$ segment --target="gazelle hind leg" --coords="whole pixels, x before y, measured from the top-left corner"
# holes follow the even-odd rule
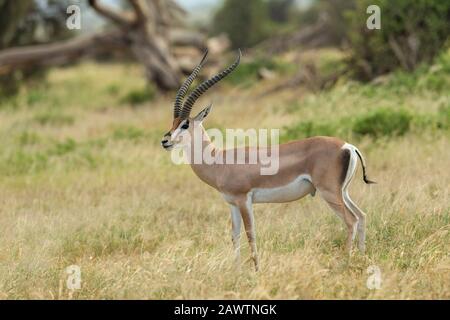
[[[356,235],[358,223],[358,217],[351,212],[346,206],[343,199],[341,194],[322,190],[320,193],[322,197],[327,203],[330,207],[344,222],[347,228],[347,234],[346,247],[350,255],[353,241]]]
[[[358,246],[359,250],[363,253],[365,252],[365,242],[366,216],[364,212],[353,202],[348,193],[348,188],[355,174],[357,165],[358,157],[355,151],[353,146],[350,146],[350,155],[348,168],[347,172],[346,177],[342,185],[342,197],[345,205],[347,209],[353,213],[358,219],[357,234],[358,232]]]
[[[359,221],[357,230],[358,234],[358,248],[362,254],[365,252],[366,227],[366,215],[352,200],[349,196],[347,191],[346,189],[343,193],[343,198],[346,205],[348,209],[358,216]]]

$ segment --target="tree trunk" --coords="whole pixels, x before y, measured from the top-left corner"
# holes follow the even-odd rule
[[[150,37],[140,30],[128,33],[131,44],[131,50],[139,62],[144,66],[147,79],[156,84],[158,88],[165,91],[177,89],[180,83],[181,71],[171,54],[169,50],[167,42],[163,41],[156,35]]]
[[[101,53],[111,49],[124,48],[129,49],[139,62],[144,66],[147,79],[163,91],[178,89],[183,71],[176,59],[170,47],[175,45],[184,46],[194,46],[199,52],[206,47],[206,39],[198,33],[171,29],[173,23],[168,7],[177,9],[176,4],[170,0],[128,0],[134,12],[127,12],[117,11],[104,6],[95,0],[89,0],[89,3],[96,12],[112,21],[119,29],[83,36],[63,41],[48,44],[11,48],[0,51],[0,76],[11,74],[16,70],[25,70],[37,66],[55,66],[65,64],[86,55]]]
[[[89,3],[98,13],[110,19],[123,29],[130,43],[131,50],[136,57],[138,61],[144,65],[147,79],[155,83],[159,89],[164,91],[178,89],[181,77],[181,71],[171,53],[169,49],[170,46],[168,32],[168,28],[171,22],[171,14],[169,10],[168,4],[174,6],[175,3],[157,0],[128,0],[134,12],[134,17],[131,18],[123,13],[114,11],[109,8],[103,6],[94,0],[90,0]]]
[[[121,31],[116,30],[108,32],[99,33],[88,36],[82,36],[64,41],[48,44],[28,46],[6,49],[0,52],[0,75],[5,75],[15,70],[38,66],[45,66],[50,65],[55,66],[65,64],[78,57],[101,52],[115,48],[123,48],[126,44],[124,35]]]

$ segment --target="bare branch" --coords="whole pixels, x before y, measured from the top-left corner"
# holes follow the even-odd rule
[[[129,0],[130,3],[133,8],[136,15],[137,21],[139,23],[145,23],[145,22],[148,18],[145,13],[145,11],[142,6],[146,5],[146,4],[139,0]]]
[[[328,44],[330,41],[328,34],[326,31],[329,26],[322,18],[317,23],[302,29],[296,32],[280,36],[280,35],[267,39],[256,45],[252,50],[259,49],[267,55],[279,54],[300,46],[304,48],[313,48],[322,46]]]
[[[145,68],[147,79],[153,82],[162,90],[172,90],[178,88],[182,72],[179,63],[175,58],[171,46],[180,46],[184,48],[195,47],[194,51],[203,51],[207,44],[204,38],[198,34],[186,32],[173,32],[173,21],[169,11],[177,9],[175,5],[168,7],[171,0],[128,0],[131,8],[129,11],[123,11],[102,5],[102,0],[88,0],[89,4],[98,14],[107,18],[119,26],[118,30],[87,36],[82,36],[65,41],[41,45],[7,49],[0,52],[0,75],[8,74],[18,70],[24,70],[37,66],[56,66],[70,63],[84,56],[90,56],[113,49],[130,50],[135,57]]]
[[[401,65],[405,70],[411,70],[407,60],[408,60],[403,51],[397,40],[392,36],[389,36],[388,42],[397,59]]]
[[[123,27],[129,27],[133,25],[136,21],[136,19],[123,12],[119,12],[108,7],[100,4],[97,0],[89,0],[89,3],[91,7],[95,9],[96,12],[105,17],[111,20],[117,24]]]
[[[14,70],[23,69],[32,66],[41,65],[39,66],[57,65],[61,65],[72,61],[77,58],[87,55],[117,48],[122,48],[126,47],[126,40],[122,31],[118,30],[114,30],[86,36],[81,36],[61,42],[39,45],[11,48],[0,51],[0,75],[9,73]]]
[[[166,2],[165,3],[168,9],[168,13],[170,17],[175,23],[184,21],[184,19],[187,15],[188,14],[186,10],[179,5],[173,0],[166,0]]]
[[[194,47],[200,50],[200,51],[204,51],[207,47],[206,36],[202,34],[197,32],[184,29],[171,29],[168,33],[168,37],[170,45],[175,46],[181,46]]]
[[[176,12],[181,15],[187,15],[187,11],[183,8],[176,2],[173,0],[167,0],[167,5],[171,10],[172,12]]]

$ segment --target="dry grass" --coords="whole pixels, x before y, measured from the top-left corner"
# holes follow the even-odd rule
[[[348,262],[343,246],[345,235],[344,226],[317,196],[288,204],[256,205],[257,239],[261,256],[261,271],[256,274],[250,262],[246,262],[238,273],[233,269],[229,211],[219,194],[198,180],[187,166],[175,166],[159,145],[160,137],[170,124],[170,99],[163,97],[138,108],[120,105],[119,100],[129,90],[144,85],[135,67],[84,65],[74,68],[51,72],[47,94],[31,106],[29,102],[20,99],[18,109],[3,108],[0,112],[0,138],[2,142],[0,160],[0,298],[92,299],[97,298],[190,298],[373,299],[415,299],[450,298],[450,183],[450,143],[447,132],[414,132],[402,137],[380,140],[358,139],[355,143],[363,150],[368,161],[369,175],[380,183],[373,186],[365,186],[360,179],[355,179],[351,191],[352,197],[368,214],[367,254],[363,256],[356,252]],[[342,117],[376,107],[376,102],[342,86],[327,94],[296,97],[295,93],[282,93],[262,101],[252,99],[252,89],[242,91],[223,88],[212,94],[216,106],[205,126],[238,127],[278,127],[304,119],[327,118],[332,113]],[[427,93],[405,98],[403,103],[421,111],[426,107],[433,112],[444,98]],[[82,289],[72,293],[65,286],[65,268],[72,264],[80,265],[82,273]],[[382,287],[378,290],[368,290],[366,268],[376,264],[382,271]],[[309,107],[287,114],[283,108],[295,99],[299,99]],[[71,121],[56,120],[42,125],[35,116],[53,110],[49,118],[71,117]],[[247,246],[244,242],[243,258],[248,256]]]

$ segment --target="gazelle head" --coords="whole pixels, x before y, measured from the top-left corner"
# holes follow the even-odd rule
[[[183,103],[183,99],[187,92],[189,87],[200,71],[206,60],[207,54],[209,52],[206,51],[201,61],[185,81],[177,93],[175,100],[173,112],[173,117],[174,117],[171,129],[163,136],[161,143],[162,147],[166,150],[170,150],[174,147],[183,146],[189,144],[194,132],[201,124],[204,119],[209,113],[212,107],[211,103],[201,111],[194,117],[189,116],[195,102],[199,97],[211,87],[232,72],[239,64],[241,55],[241,51],[239,49],[237,60],[226,69],[209,79],[203,82],[194,89]]]

